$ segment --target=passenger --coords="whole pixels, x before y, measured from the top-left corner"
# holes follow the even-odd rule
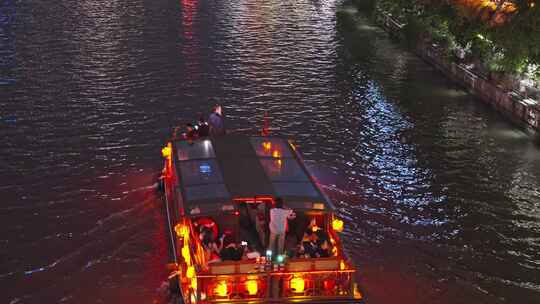
[[[199,235],[202,244],[205,251],[205,260],[209,263],[217,262],[221,260],[219,254],[222,249],[223,245],[223,235],[220,240],[220,245],[217,244],[214,238],[212,229],[206,226],[201,226],[201,231]]]
[[[331,247],[329,242],[328,233],[321,229],[316,232],[317,238],[318,236],[317,247],[318,245],[317,253],[319,257],[329,257],[330,255],[330,249]]]
[[[182,139],[181,138],[180,134],[179,136],[179,131],[181,128],[180,126],[176,126],[173,130],[173,138],[171,139],[176,140]]]
[[[256,228],[261,244],[263,247],[267,246],[266,235],[266,231],[265,210],[265,203],[259,203],[256,208],[255,220],[255,224]]]
[[[231,235],[228,235],[222,243],[222,247],[223,247],[220,252],[220,256],[222,261],[226,261],[228,260],[235,261],[239,261],[242,259],[243,253],[243,248],[237,245],[232,239]]]
[[[298,256],[307,258],[330,257],[330,246],[327,233],[320,229],[313,231],[315,229],[310,229],[308,228],[301,243]]]
[[[210,135],[210,128],[207,122],[205,121],[204,116],[201,115],[199,119],[198,126],[198,133],[199,137],[206,137]]]
[[[260,257],[260,253],[253,248],[253,247],[248,245],[246,241],[246,243],[242,242],[245,243],[242,245],[243,249],[242,261],[243,260],[245,260],[256,259]]]
[[[308,226],[308,230],[312,230],[313,232],[317,232],[320,228],[317,224],[316,218],[312,218],[309,225]]]
[[[186,125],[186,131],[183,135],[183,138],[187,140],[193,140],[197,138],[198,138],[198,134],[193,125],[194,124],[188,123]]]
[[[323,241],[319,246],[318,252],[318,256],[321,257],[330,257],[330,246],[328,241]]]
[[[275,203],[275,207],[270,210],[270,221],[269,226],[270,234],[269,245],[268,249],[274,253],[274,256],[280,255],[283,253],[286,231],[287,233],[288,220],[297,217],[293,210],[283,208],[283,200],[280,198],[276,198]]]
[[[226,131],[225,130],[224,121],[222,113],[222,109],[221,105],[215,105],[213,109],[213,112],[210,114],[208,122],[209,126],[210,135],[215,136],[225,135]]]
[[[319,249],[318,242],[319,240],[317,234],[312,231],[313,230],[308,229],[305,234],[301,244],[300,246],[299,253],[300,257],[311,258],[315,258],[320,256],[319,253]]]

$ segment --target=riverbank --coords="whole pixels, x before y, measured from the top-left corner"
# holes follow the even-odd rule
[[[412,44],[411,49],[420,57],[425,61],[429,63],[446,76],[463,87],[468,91],[479,99],[491,106],[504,116],[536,138],[540,138],[540,100],[522,95],[516,91],[509,91],[499,84],[477,73],[464,63],[458,63],[450,61],[445,53],[445,49],[428,39],[424,39]],[[373,10],[374,18],[377,24],[392,36],[406,43],[405,26],[386,12],[378,10]],[[351,4],[344,12],[347,14],[355,14],[359,12],[358,9]]]

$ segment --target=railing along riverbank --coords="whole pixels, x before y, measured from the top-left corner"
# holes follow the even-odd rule
[[[468,90],[472,94],[492,106],[498,111],[533,135],[540,136],[540,100],[535,99],[523,96],[518,92],[514,91],[507,91],[488,79],[475,73],[465,65],[449,61],[441,48],[431,42],[419,41],[414,48],[416,54],[436,68],[445,75]],[[376,20],[390,35],[404,38],[403,29],[405,25],[401,23],[389,14],[382,11],[376,11]]]

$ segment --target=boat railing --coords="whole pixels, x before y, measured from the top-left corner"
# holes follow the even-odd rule
[[[328,258],[307,258],[291,259],[282,265],[259,263],[254,261],[222,262],[209,265],[207,270],[196,274],[196,283],[198,292],[197,297],[209,302],[262,301],[273,301],[277,302],[294,299],[319,299],[332,298],[353,299],[357,295],[353,277],[355,270],[350,264],[339,257],[332,257]]]

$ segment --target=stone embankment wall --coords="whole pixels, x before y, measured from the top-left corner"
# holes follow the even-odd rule
[[[474,73],[464,65],[452,62],[448,60],[441,49],[426,42],[419,42],[414,51],[422,58],[450,78],[464,87],[473,94],[485,102],[489,104],[505,116],[532,134],[540,137],[540,101],[525,97],[516,92],[508,92],[487,79]],[[384,12],[377,12],[376,20],[392,35],[402,36],[402,30],[404,25],[399,22]]]

